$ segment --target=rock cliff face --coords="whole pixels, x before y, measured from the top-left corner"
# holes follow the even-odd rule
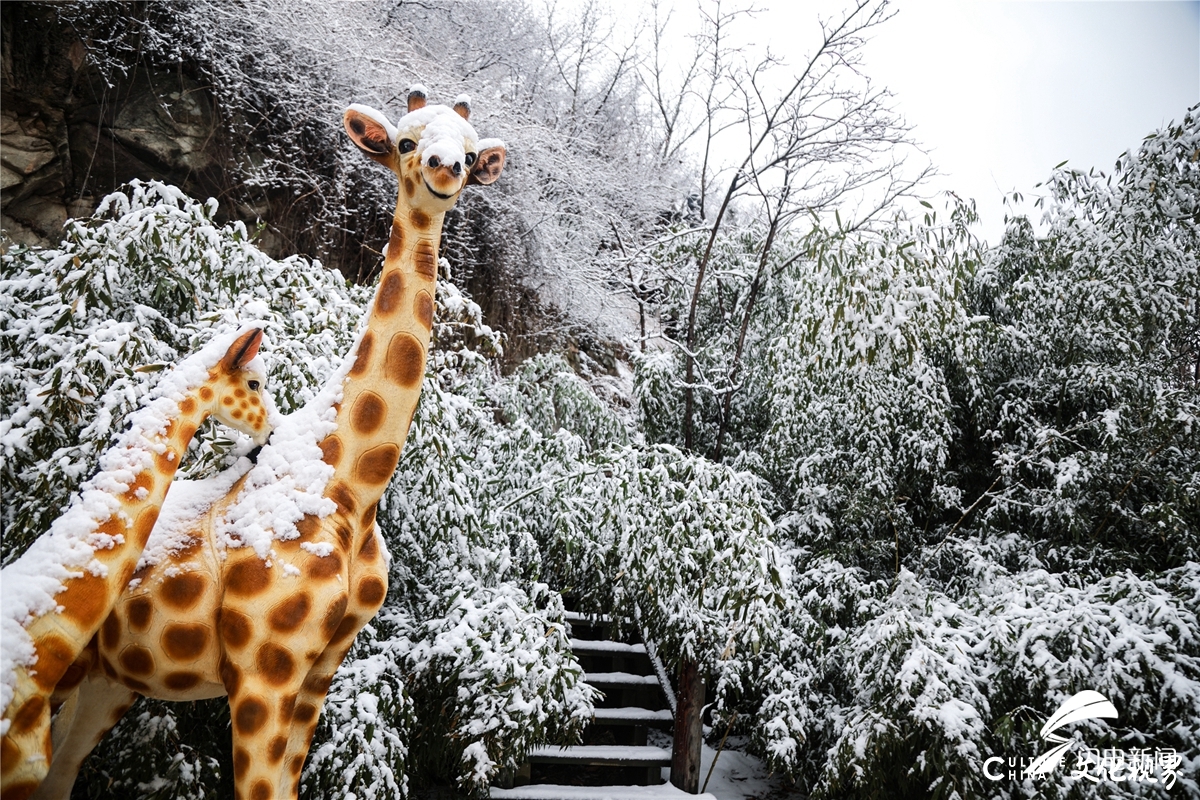
[[[1,7],[3,58],[0,73],[0,224],[11,239],[24,244],[45,244],[58,240],[65,219],[90,213],[101,196],[133,178],[166,180],[199,197],[220,194],[222,139],[213,101],[203,86],[182,71],[150,71],[133,64],[125,78],[110,84],[88,61],[86,44],[68,27],[60,23],[52,7],[29,3],[6,3]]]

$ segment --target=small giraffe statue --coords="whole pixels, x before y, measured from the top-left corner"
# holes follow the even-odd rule
[[[249,435],[261,446],[268,438],[273,407],[264,392],[264,367],[257,355],[264,333],[256,327],[233,336],[222,336],[179,364],[158,383],[116,444],[100,457],[100,472],[84,485],[66,511],[30,549],[2,572],[4,707],[0,771],[0,792],[5,800],[28,796],[45,775],[51,755],[48,748],[52,691],[83,678],[69,669],[96,633],[133,575],[181,460],[197,429],[210,416]]]
[[[77,667],[84,676],[55,722],[53,765],[35,798],[67,799],[83,759],[140,694],[161,699],[191,700],[228,695],[232,719],[234,782],[238,800],[296,799],[301,772],[331,679],[359,631],[381,607],[387,590],[387,552],[375,526],[376,506],[394,472],[418,402],[432,328],[438,252],[443,218],[467,184],[493,184],[503,169],[507,151],[497,140],[480,140],[469,122],[469,101],[461,96],[453,107],[426,105],[424,88],[415,86],[408,95],[408,112],[394,127],[380,112],[355,104],[344,113],[344,125],[353,142],[368,156],[392,170],[399,179],[398,198],[380,282],[362,334],[332,379],[306,407],[280,421],[253,470],[210,483],[211,503],[203,512],[178,513],[168,502],[147,552],[163,552],[162,559],[145,561]],[[172,545],[159,547],[160,535]]]

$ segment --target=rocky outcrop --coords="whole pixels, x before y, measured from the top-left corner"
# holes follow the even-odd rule
[[[181,70],[152,71],[133,64],[125,77],[102,76],[88,57],[88,46],[67,26],[60,23],[52,6],[30,3],[5,3],[2,9],[3,60],[0,81],[0,225],[10,240],[25,244],[47,244],[58,239],[67,218],[91,213],[100,197],[133,178],[166,180],[201,198],[213,194],[220,184],[220,129],[214,101],[204,87]]]

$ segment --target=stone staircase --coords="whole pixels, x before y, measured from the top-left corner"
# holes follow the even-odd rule
[[[516,775],[508,788],[493,787],[490,796],[496,800],[650,800],[656,798],[693,797],[662,781],[663,768],[671,765],[670,735],[673,725],[673,714],[664,687],[643,642],[619,642],[608,639],[610,622],[604,619],[594,623],[571,611],[566,616],[572,627],[572,648],[584,671],[584,680],[605,694],[597,704],[594,719],[584,732],[582,745],[537,747],[529,756],[529,761]]]

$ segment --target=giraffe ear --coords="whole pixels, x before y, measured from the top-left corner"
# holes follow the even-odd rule
[[[395,148],[394,140],[395,134],[394,129],[379,112],[369,107],[355,104],[346,109],[343,118],[344,126],[351,139],[358,148],[371,158],[386,165],[390,165],[391,156]]]
[[[506,147],[496,139],[480,141],[481,149],[476,162],[472,169],[467,181],[468,185],[490,185],[498,179],[504,167],[506,160]]]
[[[258,353],[263,337],[263,329],[255,328],[239,336],[230,347],[220,363],[223,370],[231,373],[246,366]]]

